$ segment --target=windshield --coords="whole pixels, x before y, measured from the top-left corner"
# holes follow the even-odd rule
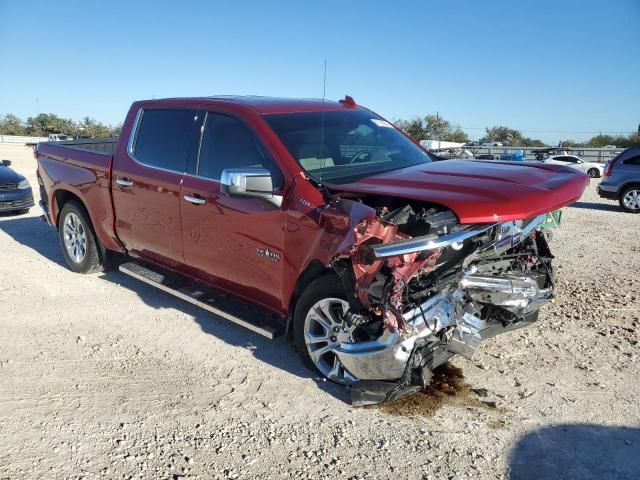
[[[266,115],[266,120],[302,168],[315,180],[333,183],[349,183],[365,177],[432,161],[428,154],[415,144],[389,123],[369,111],[357,110],[353,111],[321,112],[312,112]]]

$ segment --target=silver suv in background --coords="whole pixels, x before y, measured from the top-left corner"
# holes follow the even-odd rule
[[[640,147],[632,147],[622,152],[606,163],[603,179],[596,189],[600,197],[612,200],[618,200],[622,209],[628,212],[635,213],[640,213]]]

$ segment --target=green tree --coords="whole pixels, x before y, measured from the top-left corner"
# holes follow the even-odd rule
[[[116,137],[120,135],[124,124],[120,123],[115,126],[116,127],[111,127],[111,134],[109,135]]]
[[[607,145],[615,145],[616,139],[610,135],[606,135],[600,134],[591,138],[587,143],[588,147],[601,148]]]
[[[84,135],[92,137],[108,137],[113,135],[114,129],[93,119],[89,117],[86,117],[77,125],[76,130],[79,135]]]
[[[395,121],[395,125],[417,141],[423,140],[427,139],[426,134],[424,122],[421,118],[417,117],[410,121],[399,119]]]
[[[25,135],[25,127],[24,127],[21,119],[16,116],[12,114],[6,114],[0,121],[0,134],[5,135]]]
[[[547,145],[539,139],[532,139],[528,137],[524,137],[521,142],[521,144],[516,146],[533,147],[543,147]]]
[[[482,142],[500,142],[505,145],[514,146],[518,146],[522,145],[523,138],[522,133],[518,130],[512,129],[505,126],[494,126],[494,127],[486,129],[486,135]]]
[[[429,114],[422,118],[417,117],[409,121],[400,119],[395,122],[396,126],[404,131],[414,139],[418,141],[423,140],[435,140],[465,143],[468,141],[468,135],[459,127],[453,127],[449,122],[438,115]]]
[[[74,123],[71,119],[65,119],[51,113],[49,114],[40,114],[35,117],[28,117],[26,124],[26,134],[34,136],[46,136],[52,133],[60,133],[68,135],[74,135],[76,132],[76,127]]]
[[[427,139],[432,140],[438,140],[445,141],[447,136],[451,131],[451,127],[450,123],[438,115],[431,115],[433,114],[424,116],[424,128]]]
[[[640,147],[640,130],[639,132],[632,134],[627,138],[626,147]]]
[[[456,129],[450,132],[445,136],[445,140],[447,141],[461,143],[465,143],[469,142],[469,138],[466,132],[465,132],[458,127]]]

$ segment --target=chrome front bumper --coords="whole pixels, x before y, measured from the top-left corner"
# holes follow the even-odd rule
[[[535,279],[528,276],[505,276],[499,277],[466,275],[455,288],[436,294],[418,307],[403,314],[408,327],[404,332],[385,330],[377,340],[357,343],[344,343],[334,351],[346,369],[357,378],[361,380],[397,380],[403,376],[416,343],[427,345],[431,343],[453,354],[458,354],[471,358],[483,337],[482,332],[487,325],[476,313],[482,309],[478,302],[504,307],[518,316],[523,316],[536,310],[553,296],[553,289],[540,289]]]

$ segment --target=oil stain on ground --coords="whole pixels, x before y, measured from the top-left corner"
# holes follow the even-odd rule
[[[451,405],[465,407],[477,407],[488,408],[486,403],[479,400],[471,388],[464,380],[464,376],[461,369],[449,363],[445,363],[434,370],[432,379],[429,386],[422,391],[398,400],[377,405],[372,407],[378,409],[387,414],[402,416],[433,416],[438,409],[445,405]]]

